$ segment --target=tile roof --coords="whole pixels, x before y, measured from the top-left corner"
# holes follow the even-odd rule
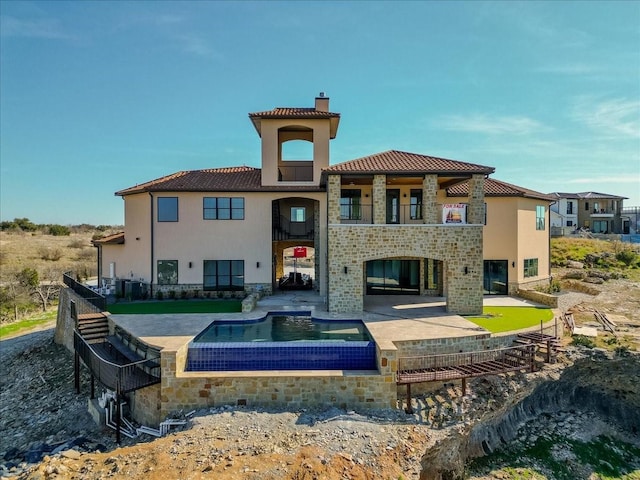
[[[557,192],[553,192],[549,194],[557,198],[574,199],[628,199],[628,197],[625,197],[614,195],[596,192],[581,192],[575,193]]]
[[[100,245],[109,244],[125,244],[125,239],[124,232],[119,232],[114,234],[108,235],[104,237],[92,240],[92,244],[95,245],[102,244]]]
[[[396,174],[421,174],[428,173],[451,174],[472,174],[477,173],[488,174],[493,173],[495,169],[491,167],[424,155],[394,150],[384,152],[360,158],[334,165],[326,169],[327,173],[362,173],[373,174],[377,173]]]
[[[271,110],[253,113],[249,113],[249,118],[327,118],[339,118],[341,114],[318,110],[312,107],[311,108],[291,107],[277,107]]]
[[[542,193],[491,178],[486,178],[484,186],[484,195],[487,197],[523,197],[544,200],[552,202],[556,199],[551,195]],[[469,182],[465,181],[457,184],[447,189],[447,196],[452,197],[467,196],[469,192]]]
[[[123,196],[130,194],[145,192],[189,192],[264,191],[323,191],[323,188],[316,186],[261,186],[261,169],[245,166],[223,168],[186,171],[182,171],[122,190],[114,194]]]
[[[259,135],[261,136],[261,123],[262,119],[329,119],[330,121],[330,138],[335,138],[337,131],[340,118],[340,114],[326,111],[318,110],[314,107],[309,108],[297,107],[277,107],[271,110],[259,112],[249,113],[249,117]]]

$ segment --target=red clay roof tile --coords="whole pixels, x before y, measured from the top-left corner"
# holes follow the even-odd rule
[[[491,178],[486,178],[484,184],[484,193],[485,197],[522,197],[546,200],[551,202],[555,200],[552,195],[545,194],[504,182]],[[457,184],[447,189],[447,197],[453,197],[468,196],[469,190],[469,183],[466,181]]]
[[[254,191],[323,191],[323,188],[316,186],[261,186],[261,169],[244,166],[188,171],[182,171],[116,192],[116,195],[126,195],[144,192],[199,192]]]
[[[445,174],[457,174],[461,173],[470,174],[478,173],[487,174],[493,173],[495,169],[491,167],[424,155],[394,150],[388,151],[364,157],[331,166],[326,170],[329,174],[356,173],[417,174],[432,173]]]

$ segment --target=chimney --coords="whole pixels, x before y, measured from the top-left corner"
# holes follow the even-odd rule
[[[324,92],[320,92],[318,96],[315,99],[315,110],[317,111],[328,112],[329,110],[329,97],[326,97]]]

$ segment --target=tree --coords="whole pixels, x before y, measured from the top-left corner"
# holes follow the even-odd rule
[[[49,269],[44,272],[43,281],[38,271],[32,268],[26,267],[16,275],[19,283],[28,293],[32,298],[36,298],[42,307],[43,312],[46,312],[50,302],[53,299],[59,294],[60,286],[58,282],[61,274],[54,269]]]

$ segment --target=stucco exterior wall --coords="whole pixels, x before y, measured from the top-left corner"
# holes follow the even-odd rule
[[[277,185],[311,185],[319,185],[322,168],[328,167],[329,163],[330,123],[327,119],[262,119],[261,124],[262,152],[262,185],[272,186]],[[279,181],[278,174],[278,161],[280,157],[280,147],[278,129],[292,126],[299,126],[313,129],[313,182],[287,182]]]
[[[277,192],[164,192],[162,193],[129,195],[124,198],[125,208],[125,245],[104,245],[102,259],[103,276],[108,275],[110,262],[116,262],[116,277],[139,280],[154,284],[154,294],[157,286],[157,260],[178,260],[178,284],[195,288],[203,283],[203,260],[244,260],[245,285],[272,285],[272,201],[281,198],[290,198],[289,194]],[[203,201],[204,197],[243,197],[245,202],[244,220],[203,220]],[[157,197],[178,197],[178,222],[157,222]],[[321,270],[326,264],[326,222],[320,222],[318,239],[320,244],[315,246]],[[296,191],[295,197],[318,201],[318,213],[321,217],[326,216],[326,194],[322,192],[310,192],[302,194]],[[324,276],[322,271],[316,271],[321,295],[325,295],[326,281],[321,280]],[[153,224],[153,254],[152,247],[151,204],[152,200],[154,213]]]

